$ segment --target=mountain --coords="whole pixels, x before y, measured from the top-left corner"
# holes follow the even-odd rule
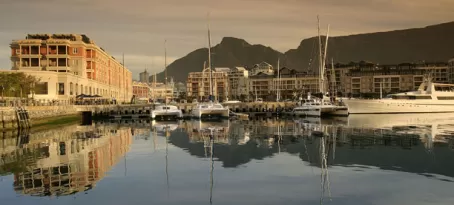
[[[261,45],[252,45],[245,41],[246,40],[230,37],[224,37],[220,43],[212,48],[212,64],[216,67],[250,66],[252,66],[263,61],[273,64],[277,61],[278,57],[283,58],[285,55],[269,47]],[[203,71],[204,62],[208,59],[208,48],[200,48],[177,60],[170,64],[167,68],[167,72],[168,78],[173,77],[176,82],[180,81],[182,82],[186,81],[189,72]],[[158,81],[163,81],[164,77],[164,72],[158,73]]]
[[[343,36],[329,38],[328,43],[328,47],[327,58],[329,61],[333,58],[335,62],[347,63],[352,61],[357,62],[363,60],[383,64],[388,64],[411,63],[420,61],[433,62],[446,62],[454,56],[454,22],[447,23],[420,28],[383,32]],[[307,68],[309,64],[311,56],[317,61],[315,56],[318,55],[318,37],[313,37],[302,41],[298,48],[287,51],[285,55],[287,58],[289,67],[299,69]],[[317,66],[316,62],[312,67]]]
[[[409,63],[421,61],[432,62],[445,62],[454,56],[454,22],[450,22],[426,27],[401,30],[333,37],[329,37],[327,59],[334,59],[335,62],[347,63],[353,61],[355,62],[363,60],[383,64],[390,64]],[[213,63],[216,67],[249,66],[265,61],[273,65],[276,64],[278,56],[281,60],[281,66],[285,66],[299,70],[311,70],[316,72],[318,64],[318,37],[314,37],[302,40],[298,48],[289,50],[283,54],[269,47],[261,45],[252,45],[244,40],[231,37],[225,37],[221,42],[212,49],[213,55]],[[201,48],[190,53],[186,56],[177,60],[168,66],[168,76],[174,77],[175,81],[186,81],[188,72],[201,71],[204,63],[207,59],[208,53],[207,48]],[[158,78],[163,80],[163,73],[159,73]]]

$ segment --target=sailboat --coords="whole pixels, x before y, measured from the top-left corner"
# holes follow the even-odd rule
[[[208,24],[208,67],[210,70],[210,74],[209,78],[210,84],[210,101],[206,103],[198,103],[193,109],[191,113],[192,117],[200,119],[200,118],[216,116],[223,118],[228,118],[229,116],[229,109],[224,107],[223,105],[217,102],[213,102],[213,96],[214,98],[213,91],[212,73],[211,54],[211,37],[209,23]]]
[[[309,92],[306,100],[302,101],[301,105],[294,108],[292,112],[293,115],[317,116],[328,115],[335,115],[348,116],[348,107],[342,104],[338,105],[334,104],[329,97],[323,95],[321,99],[313,98]],[[320,32],[320,23],[318,18],[318,27],[319,49],[319,77],[320,75],[319,84],[319,89],[322,94],[326,93],[325,84],[325,67],[327,48],[328,44],[329,32],[329,24],[328,26],[325,44],[324,52],[322,55],[322,44]]]
[[[181,110],[176,106],[167,104],[167,93],[165,95],[165,104],[156,106],[154,110],[151,111],[151,118],[153,119],[162,118],[166,118],[170,117],[174,118],[179,119],[183,118],[183,114]],[[166,56],[167,52],[166,47],[166,40],[165,43],[165,86],[166,93],[167,91],[167,65]]]

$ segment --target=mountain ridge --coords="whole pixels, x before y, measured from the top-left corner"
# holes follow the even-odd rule
[[[422,61],[447,61],[454,56],[454,21],[431,25],[419,28],[414,28],[356,34],[341,36],[330,37],[328,41],[328,46],[327,59],[334,59],[335,62],[355,62],[364,60],[382,64],[389,64],[408,63]],[[317,72],[318,60],[318,36],[307,38],[302,40],[298,46],[283,53],[276,50],[271,47],[260,44],[250,44],[244,39],[233,37],[224,37],[219,44],[215,45],[212,49],[212,62],[215,67],[252,66],[264,61],[274,65],[279,57],[282,67],[286,66],[297,70],[306,71]],[[175,81],[186,81],[188,72],[202,71],[204,63],[208,57],[208,48],[199,48],[189,53],[185,56],[175,61],[168,66],[167,73],[168,77],[174,76]],[[164,78],[164,71],[157,75],[160,80]]]

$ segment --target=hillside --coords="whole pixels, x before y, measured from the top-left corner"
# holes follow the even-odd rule
[[[430,26],[423,28],[400,30],[385,32],[362,34],[346,36],[333,37],[329,39],[327,59],[333,58],[335,62],[344,62],[359,61],[363,60],[383,64],[389,64],[408,63],[422,61],[438,61],[445,62],[454,56],[454,22]],[[307,68],[311,54],[313,52],[317,53],[318,49],[313,50],[314,41],[318,42],[318,38],[314,37],[302,41],[298,48],[287,51],[285,54],[288,60],[289,67],[298,69]]]
[[[419,28],[345,36],[331,37],[329,40],[327,59],[333,58],[335,62],[344,62],[359,61],[363,60],[383,64],[395,64],[407,62],[430,61],[438,61],[445,62],[454,56],[454,22],[447,23]],[[244,40],[230,37],[225,37],[221,42],[213,48],[213,62],[216,67],[249,66],[265,61],[274,65],[279,55],[281,59],[281,66],[287,66],[299,70],[311,69],[315,71],[318,64],[317,56],[318,54],[318,38],[314,37],[302,40],[298,48],[289,50],[283,54],[269,47],[261,45],[251,45]],[[202,48],[194,51],[170,64],[168,68],[168,76],[172,76],[177,81],[185,81],[189,72],[201,71],[203,67],[203,63],[207,60],[207,48]],[[158,78],[163,80],[163,73],[159,73]],[[310,59],[313,59],[313,64],[309,66]]]
[[[269,47],[261,45],[252,45],[244,40],[231,37],[224,37],[220,43],[212,48],[212,64],[216,67],[248,66],[250,66],[265,61],[270,63],[277,62],[278,57],[283,58],[283,54]],[[173,77],[175,81],[186,81],[188,72],[193,72],[202,71],[204,63],[208,58],[208,48],[200,48],[177,60],[170,64],[167,69],[168,77]],[[162,72],[158,74],[158,81],[162,81],[164,78],[164,73]]]

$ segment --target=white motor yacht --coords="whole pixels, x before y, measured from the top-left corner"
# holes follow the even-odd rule
[[[170,117],[179,119],[184,117],[183,116],[182,112],[177,106],[171,105],[158,105],[160,106],[156,106],[156,107],[151,113],[151,118],[153,119],[166,118]]]
[[[229,116],[229,109],[224,107],[219,103],[212,102],[209,102],[205,103],[198,103],[193,109],[191,113],[191,116],[198,119],[208,117],[215,117],[215,116],[224,118],[228,118]]]
[[[323,99],[312,99],[308,96],[307,100],[303,101],[301,105],[294,108],[292,112],[293,115],[300,116],[320,116],[324,115],[341,116],[348,116],[348,107],[341,102],[337,104],[332,103],[328,97],[327,98],[325,95]]]
[[[391,95],[391,98],[374,100],[360,99],[347,99],[343,101],[348,105],[350,114],[386,114],[409,113],[445,113],[454,112],[454,84],[448,84],[432,83],[431,79],[426,79],[419,87],[417,91],[394,94]]]

